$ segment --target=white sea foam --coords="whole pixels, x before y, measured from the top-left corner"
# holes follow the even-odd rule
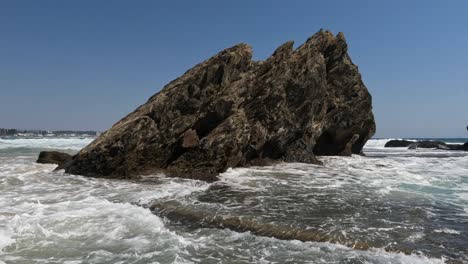
[[[12,238],[12,234],[5,228],[0,226],[0,251],[7,246],[13,243],[14,241]],[[1,221],[5,221],[4,218],[6,217],[2,217],[0,214],[0,219]]]
[[[447,228],[444,228],[440,229],[434,230],[434,232],[439,233],[443,233],[456,235],[460,234],[460,231],[459,231],[452,229]]]
[[[91,142],[95,138],[33,138],[29,139],[25,138],[13,139],[4,139],[0,138],[0,149],[17,148],[38,148],[63,149],[78,150],[82,148]]]
[[[17,261],[40,262],[50,258],[63,258],[71,263],[80,259],[86,254],[96,262],[112,263],[135,259],[161,260],[175,258],[187,245],[185,239],[167,228],[162,219],[154,215],[148,210],[132,203],[148,203],[154,199],[181,197],[208,187],[207,183],[190,180],[175,180],[162,178],[160,184],[145,184],[122,181],[101,180],[73,175],[65,175],[61,172],[51,173],[52,166],[31,163],[20,165],[3,177],[4,183],[15,179],[19,180],[16,185],[0,184],[1,197],[0,202],[0,259],[11,259],[18,258]],[[43,251],[40,258],[32,256],[28,258],[21,255],[23,251],[32,252]],[[25,174],[25,166],[35,173]],[[1,252],[1,248],[14,247],[6,252]]]
[[[365,148],[383,148],[386,143],[392,139],[371,139],[369,140],[368,140],[365,146]]]
[[[256,236],[248,232],[244,233],[206,228],[190,228],[170,223],[138,205],[148,206],[154,200],[174,200],[193,203],[197,194],[208,192],[212,184],[199,181],[159,177],[156,182],[140,183],[115,180],[89,178],[52,171],[55,166],[34,163],[35,155],[20,153],[14,156],[0,154],[0,260],[9,263],[47,263],[52,257],[58,263],[81,263],[84,258],[91,263],[152,263],[198,263],[205,260],[217,263],[233,261],[256,263],[442,263],[444,259],[418,254],[391,253],[379,248],[363,251],[328,243],[286,241]],[[323,231],[338,232],[348,238],[359,237],[383,239],[396,232],[410,243],[423,243],[426,232],[434,232],[445,239],[460,238],[466,234],[455,227],[438,226],[436,230],[426,228],[419,222],[399,221],[387,217],[402,213],[393,209],[410,208],[420,220],[437,219],[439,209],[449,210],[450,221],[464,219],[468,216],[468,180],[468,155],[458,152],[423,150],[387,149],[383,147],[387,140],[370,141],[366,146],[368,157],[320,157],[324,166],[296,163],[282,163],[274,166],[230,169],[221,175],[221,184],[227,185],[229,191],[236,191],[246,196],[235,196],[222,209],[231,214],[248,214],[251,208],[255,217],[265,217],[279,222],[291,220],[296,224],[316,216],[314,209],[320,214],[332,213],[330,217],[318,218],[318,227]],[[78,150],[93,139],[43,139],[1,143],[0,149],[15,148],[54,148]],[[216,197],[202,201],[208,206],[222,204]],[[426,207],[436,203],[438,209],[432,212]],[[466,214],[459,217],[452,212]],[[342,209],[344,213],[333,218]]]
[[[62,171],[52,172],[55,166],[35,163],[36,154],[28,154],[12,156],[5,152],[0,157],[0,259],[13,263],[20,262],[28,263],[45,262],[50,258],[59,259],[61,263],[81,263],[85,256],[93,262],[106,263],[128,262],[138,259],[144,262],[162,261],[175,258],[187,245],[184,238],[167,228],[162,219],[152,214],[149,210],[135,204],[145,205],[156,199],[173,199],[207,189],[209,184],[197,181],[159,177],[159,183],[136,183],[125,181],[89,178],[73,175],[65,175]],[[1,140],[1,147],[5,150],[23,148],[38,148],[78,150],[91,142],[92,138],[74,139],[27,139]],[[33,252],[43,252],[36,256]]]
[[[371,261],[365,261],[364,263],[372,264],[375,263],[390,263],[413,264],[444,264],[446,259],[442,258],[434,258],[428,257],[422,254],[418,255],[415,254],[407,255],[403,253],[389,253],[382,249],[371,249],[372,254],[375,260]]]
[[[385,144],[391,140],[404,140],[401,138],[383,138],[381,139],[371,139],[367,141],[364,147],[368,149],[375,148],[384,148]],[[407,141],[412,141],[416,142],[418,140],[410,139],[403,139]]]

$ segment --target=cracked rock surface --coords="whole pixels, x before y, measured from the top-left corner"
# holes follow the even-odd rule
[[[169,175],[215,181],[217,175],[230,167],[268,164],[276,161],[318,163],[317,155],[344,155],[359,154],[367,140],[375,133],[375,124],[372,112],[371,96],[362,81],[357,66],[353,64],[347,52],[347,44],[342,33],[335,35],[322,29],[295,50],[292,42],[283,43],[266,61],[252,61],[252,48],[246,44],[239,44],[224,50],[211,58],[197,65],[167,85],[142,105],[122,119],[77,154],[63,166],[68,173],[99,177],[128,178],[161,172]]]

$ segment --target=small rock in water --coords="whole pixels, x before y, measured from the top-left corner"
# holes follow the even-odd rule
[[[50,164],[56,164],[60,166],[64,164],[68,161],[71,160],[72,156],[68,154],[60,152],[54,151],[41,151],[38,157],[37,162],[37,163]]]
[[[383,146],[386,147],[407,147],[414,143],[413,141],[403,140],[390,140]]]

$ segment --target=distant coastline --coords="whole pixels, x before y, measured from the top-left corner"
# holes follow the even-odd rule
[[[54,130],[56,131],[48,130],[26,130],[11,128],[0,128],[0,137],[6,137],[27,138],[36,137],[40,138],[45,137],[82,137],[95,136],[99,136],[101,132],[97,131],[90,130],[86,131],[64,130]]]

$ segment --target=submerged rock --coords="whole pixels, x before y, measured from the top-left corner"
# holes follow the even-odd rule
[[[206,227],[224,229],[228,229],[239,232],[250,232],[255,235],[261,236],[272,237],[282,240],[298,240],[304,242],[312,241],[313,242],[326,242],[340,244],[359,250],[366,250],[373,246],[384,246],[382,245],[370,245],[365,241],[360,241],[348,239],[344,235],[330,234],[320,230],[304,229],[283,225],[271,223],[263,223],[247,217],[227,216],[211,212],[205,212],[193,208],[193,205],[185,206],[175,201],[168,201],[166,202],[156,202],[151,205],[150,209],[153,213],[177,222],[183,222],[200,227]]]
[[[66,162],[71,160],[72,156],[72,155],[60,152],[54,151],[41,151],[38,157],[37,162],[37,163],[52,164],[56,164],[60,166],[65,164]]]
[[[291,41],[283,44],[266,61],[252,61],[252,48],[245,44],[238,44],[197,65],[167,85],[144,104],[118,122],[89,145],[80,151],[65,168],[66,172],[90,176],[126,178],[141,175],[162,172],[172,175],[207,180],[215,180],[217,174],[231,167],[248,166],[254,164],[268,164],[274,161],[317,163],[316,155],[344,155],[359,154],[367,140],[375,133],[375,124],[372,112],[371,97],[363,83],[357,66],[353,64],[347,52],[347,46],[343,33],[334,36],[331,32],[321,30],[296,49]]]

